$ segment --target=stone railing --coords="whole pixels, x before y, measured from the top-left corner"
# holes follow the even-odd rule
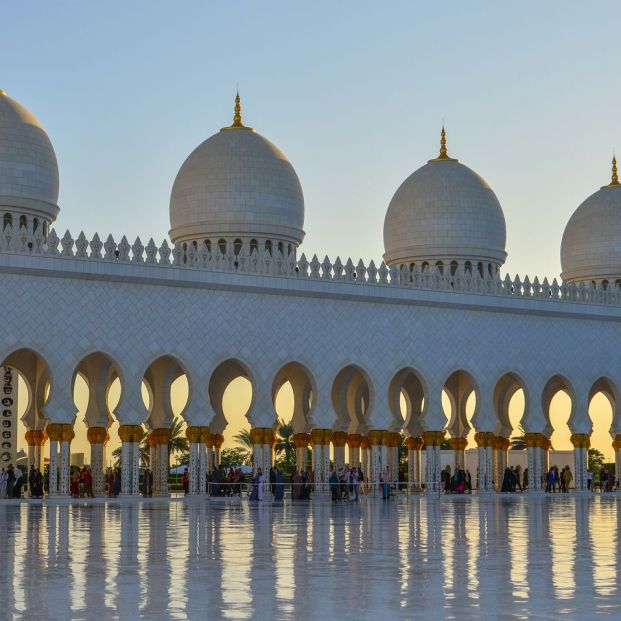
[[[297,261],[293,256],[283,256],[277,251],[272,254],[255,250],[249,255],[245,247],[237,254],[209,250],[205,243],[196,247],[190,243],[186,250],[180,242],[172,246],[165,240],[158,247],[151,238],[145,247],[139,237],[131,245],[124,235],[118,244],[110,235],[103,243],[97,234],[89,242],[83,233],[73,240],[68,230],[60,239],[53,228],[46,238],[39,229],[34,234],[23,228],[17,232],[8,225],[0,235],[0,253],[7,254],[34,255],[116,263],[170,266],[179,268],[277,276],[293,278],[433,290],[562,301],[611,305],[621,305],[621,289],[617,286],[604,289],[601,285],[559,283],[556,278],[551,281],[516,277],[493,275],[465,272],[461,267],[452,275],[442,273],[433,266],[422,271],[416,266],[413,270],[406,267],[388,266],[382,261],[378,268],[372,260],[367,266],[361,259],[355,266],[350,258],[344,264],[338,257],[332,263],[326,255],[321,263],[316,255],[309,261],[303,253]]]

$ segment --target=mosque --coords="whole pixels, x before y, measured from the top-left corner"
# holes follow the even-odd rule
[[[72,388],[80,375],[90,388],[86,413],[95,491],[101,495],[108,429],[116,418],[122,443],[122,493],[139,493],[139,443],[147,432],[156,495],[167,495],[167,445],[172,421],[171,384],[182,375],[187,379],[189,397],[182,413],[190,446],[190,486],[192,494],[206,494],[206,473],[218,455],[227,424],[222,402],[225,389],[237,377],[247,378],[253,390],[249,409],[254,467],[268,469],[273,460],[276,393],[288,381],[295,397],[293,419],[298,468],[305,468],[309,446],[318,489],[326,489],[332,452],[335,463],[362,463],[368,480],[376,481],[385,466],[395,472],[404,431],[410,489],[438,490],[440,475],[440,446],[447,437],[462,464],[471,427],[476,431],[479,490],[492,492],[505,465],[512,428],[507,408],[514,393],[522,389],[530,490],[541,491],[541,476],[549,466],[551,398],[561,390],[569,396],[576,490],[586,488],[586,460],[592,426],[587,407],[595,394],[604,393],[614,410],[611,433],[617,464],[621,461],[621,422],[616,408],[621,380],[621,209],[621,188],[614,159],[611,180],[579,205],[566,226],[561,246],[562,274],[559,280],[502,277],[506,232],[503,210],[491,187],[482,177],[450,155],[443,129],[439,154],[412,173],[398,188],[387,208],[383,232],[385,253],[378,263],[305,256],[303,250],[305,205],[302,188],[294,168],[280,149],[243,122],[238,95],[232,123],[198,145],[179,169],[170,197],[170,240],[161,242],[55,232],[60,178],[54,149],[42,126],[27,109],[0,90],[0,263],[3,329],[0,338],[0,361],[4,367],[1,466],[14,459],[16,440],[16,372],[23,377],[28,393],[24,422],[30,463],[41,466],[43,444],[50,442],[50,494],[68,495],[70,446],[76,414]],[[121,385],[120,402],[111,412],[107,398],[112,382]],[[449,422],[440,401],[444,391],[450,400]],[[466,416],[466,401],[475,394],[474,414]],[[149,394],[146,407],[140,392],[144,383]]]

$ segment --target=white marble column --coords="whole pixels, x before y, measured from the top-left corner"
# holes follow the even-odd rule
[[[168,482],[168,439],[163,443],[158,443],[156,446],[156,455],[157,470],[154,474],[154,496],[165,497],[169,495]]]
[[[130,495],[140,495],[140,442],[134,440],[131,444],[131,480]]]
[[[374,495],[382,494],[379,488],[379,482],[382,472],[382,451],[383,431],[379,430],[372,430],[369,432],[370,448],[370,481],[371,489]]]
[[[576,492],[582,492],[587,491],[586,477],[587,463],[587,452],[590,445],[590,435],[585,433],[581,434],[572,434],[571,441],[574,447],[574,466],[573,481]]]
[[[65,496],[69,495],[70,487],[70,441],[63,439],[60,444],[60,480],[59,493],[61,496]]]
[[[321,444],[313,444],[312,451],[312,455],[313,461],[312,466],[314,478],[315,486],[315,493],[323,493],[322,484],[323,453],[322,446]]]
[[[329,477],[331,473],[330,468],[330,446],[329,442],[322,445],[322,458],[323,462],[322,469],[322,488],[326,493],[329,489]],[[329,438],[329,435],[325,437]]]
[[[189,465],[188,469],[189,479],[189,495],[195,495],[198,493],[199,471],[199,447],[198,443],[192,442],[189,445]]]
[[[56,496],[58,492],[58,441],[54,439],[50,439],[50,457],[48,473],[49,471],[49,487],[48,492],[50,496]]]
[[[89,427],[87,430],[87,436],[90,446],[90,467],[93,481],[92,490],[94,496],[103,496],[105,491],[104,478],[105,456],[105,444],[108,439],[108,433],[106,427]]]
[[[421,448],[423,444],[422,438],[410,436],[406,438],[405,444],[408,449],[408,491],[417,491],[421,489]]]
[[[131,492],[132,448],[132,443],[128,441],[123,441],[121,448],[121,495],[129,495]]]
[[[345,460],[345,446],[343,445],[341,446],[334,446],[334,462],[335,470],[345,465],[346,461]]]
[[[91,453],[90,464],[93,483],[93,496],[102,496],[104,493],[104,461],[105,463],[104,447],[104,443],[91,443]]]
[[[198,478],[198,486],[199,494],[204,495],[207,491],[207,455],[206,446],[202,439],[201,435],[201,441],[198,446],[198,457],[199,463]]]
[[[253,443],[253,473],[257,473],[258,469],[260,468],[262,469],[263,458],[262,457],[262,445],[258,443]]]
[[[493,446],[495,438],[493,432],[476,432],[475,437],[478,447],[478,488],[480,493],[493,491]]]
[[[619,486],[615,488],[617,492],[621,492],[621,434],[616,434],[612,444],[615,454],[615,476],[616,480],[619,484]]]
[[[270,441],[270,443],[264,443],[262,446],[262,467],[264,475],[264,495],[271,491],[270,487],[269,474],[271,468],[273,464],[273,445]]]
[[[360,452],[360,458],[361,468],[363,473],[365,486],[369,487],[369,484],[371,479],[370,466],[370,442],[367,436],[363,436],[361,443]]]

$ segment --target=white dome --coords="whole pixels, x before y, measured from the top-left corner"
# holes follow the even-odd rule
[[[594,281],[599,282],[605,280],[613,282],[621,278],[621,184],[613,179],[613,183],[600,189],[585,200],[571,216],[563,234],[561,250],[562,279],[569,282]]]
[[[57,204],[59,188],[59,175],[56,157],[49,138],[36,118],[20,104],[8,96],[4,91],[0,91],[0,213],[26,214],[47,221],[54,221],[59,211]]]
[[[246,242],[252,238],[285,242],[297,246],[303,240],[304,202],[301,185],[294,169],[282,151],[252,129],[242,126],[238,108],[233,126],[225,128],[205,141],[194,150],[182,165],[173,185],[170,202],[171,238],[173,242],[209,239],[215,243],[220,238],[228,239],[241,238]]]
[[[384,222],[384,233],[385,259],[388,264],[404,264],[441,261],[474,262],[501,265],[506,257],[505,247],[506,235],[504,215],[498,199],[486,181],[473,171],[456,160],[448,158],[443,130],[441,155],[420,168],[407,178],[398,189],[389,205]]]

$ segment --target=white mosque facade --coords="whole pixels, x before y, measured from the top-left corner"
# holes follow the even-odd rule
[[[334,463],[361,463],[372,482],[387,465],[396,473],[398,447],[405,431],[411,489],[438,490],[440,475],[440,445],[447,436],[461,464],[471,426],[476,430],[479,489],[490,492],[507,462],[510,398],[521,388],[526,404],[523,417],[531,491],[542,490],[541,477],[548,467],[551,398],[561,389],[569,395],[576,490],[586,488],[586,457],[592,425],[587,409],[594,394],[604,392],[614,409],[611,436],[618,464],[621,459],[621,421],[615,408],[621,377],[621,192],[614,166],[612,181],[585,200],[570,219],[562,241],[562,279],[503,278],[506,230],[502,207],[490,186],[479,175],[448,155],[443,130],[440,154],[406,178],[389,204],[384,225],[385,260],[374,263],[306,256],[303,252],[304,198],[298,176],[281,150],[242,122],[238,99],[233,123],[199,145],[182,166],[173,185],[170,203],[170,241],[133,240],[55,232],[59,178],[53,146],[35,117],[5,93],[0,93],[0,275],[3,327],[0,337],[0,358],[4,371],[2,460],[14,459],[16,421],[11,392],[18,371],[28,387],[28,403],[24,417],[30,462],[40,467],[43,443],[50,442],[50,494],[68,494],[70,446],[76,414],[72,388],[79,374],[90,387],[86,415],[96,493],[103,492],[104,451],[112,418],[118,419],[122,451],[122,493],[138,494],[140,440],[148,433],[156,494],[167,495],[167,446],[172,420],[171,385],[181,374],[187,377],[189,396],[182,415],[188,427],[191,493],[205,494],[207,472],[225,433],[224,391],[233,379],[243,375],[252,385],[252,401],[247,415],[254,447],[254,467],[270,468],[273,458],[276,392],[289,381],[294,395],[293,421],[299,468],[306,467],[307,447],[312,447],[312,466],[319,489],[326,489],[332,449]],[[108,389],[118,377],[122,394],[115,411],[108,411]],[[448,423],[440,400],[445,390],[452,410]],[[476,397],[473,417],[466,416],[466,401],[473,391]],[[150,397],[146,408],[140,391],[144,381]]]

